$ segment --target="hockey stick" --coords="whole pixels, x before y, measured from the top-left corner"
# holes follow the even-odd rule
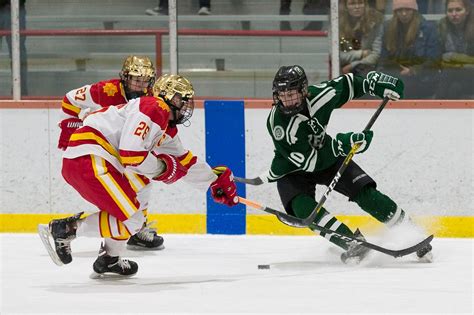
[[[334,234],[332,235],[347,242],[354,242],[363,246],[385,254],[396,258],[408,255],[419,250],[423,248],[432,241],[434,235],[431,235],[422,241],[410,247],[398,250],[394,250],[388,249],[354,237],[346,234],[331,230],[322,226],[317,225],[313,223],[311,226],[313,229],[317,230],[326,234]],[[285,220],[293,221],[294,217],[277,210],[262,205],[256,202],[241,197],[237,197],[239,198],[239,202],[253,208],[267,212],[276,215],[281,222],[285,223]],[[308,227],[306,226],[296,226],[299,227]]]
[[[259,177],[249,179],[245,178],[239,177],[234,176],[234,178],[235,182],[248,184],[257,186],[262,184],[264,183],[262,179]]]

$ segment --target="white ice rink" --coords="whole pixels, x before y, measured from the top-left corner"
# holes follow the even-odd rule
[[[376,313],[473,314],[473,239],[433,239],[436,261],[431,264],[418,263],[413,256],[396,259],[373,253],[359,266],[347,266],[340,263],[338,251],[325,240],[319,237],[183,235],[164,235],[166,250],[155,252],[128,252],[128,256],[139,263],[139,271],[135,277],[124,280],[92,280],[88,278],[99,247],[99,240],[83,238],[73,241],[73,261],[70,265],[58,267],[51,261],[36,234],[0,234],[1,293],[0,314],[35,313],[111,313],[193,313],[264,313],[268,314],[285,313]],[[257,270],[258,264],[270,264],[270,270]],[[401,245],[380,240],[378,244],[395,247]],[[377,239],[368,238],[376,244]]]

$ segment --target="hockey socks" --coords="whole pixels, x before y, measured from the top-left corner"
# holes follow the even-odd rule
[[[381,222],[389,226],[392,226],[400,223],[404,220],[405,212],[400,208],[397,205],[391,198],[385,195],[379,191],[375,188],[370,186],[366,186],[356,196],[353,201],[357,203],[364,211],[368,213],[376,219]]]
[[[354,235],[352,231],[343,223],[336,218],[323,208],[321,208],[316,217],[314,223],[320,226],[345,234],[350,235]],[[299,195],[293,199],[291,205],[293,210],[295,214],[298,218],[305,218],[309,216],[313,210],[317,205],[316,201],[312,198],[308,196],[304,195]],[[346,250],[349,248],[347,242],[333,235],[328,235],[324,232],[320,232],[320,235],[324,237],[334,244]],[[314,231],[316,231],[314,228],[309,227]]]

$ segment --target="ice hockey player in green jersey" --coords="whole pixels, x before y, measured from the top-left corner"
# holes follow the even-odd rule
[[[309,86],[305,71],[300,65],[281,66],[276,74],[273,83],[273,94],[274,104],[267,120],[267,128],[273,140],[275,152],[271,167],[264,180],[276,182],[279,194],[286,212],[300,218],[307,218],[316,206],[315,193],[316,185],[329,185],[354,143],[362,143],[357,153],[362,153],[368,149],[373,136],[373,131],[339,133],[333,138],[325,132],[333,110],[339,108],[349,101],[367,94],[382,98],[387,97],[393,101],[403,98],[404,85],[400,79],[378,72],[372,71],[364,78],[349,73],[332,80]],[[334,189],[348,198],[373,217],[387,226],[394,226],[409,218],[407,214],[389,197],[377,190],[375,181],[360,168],[355,162],[351,161]],[[341,256],[342,262],[358,262],[364,258],[369,250],[361,245],[347,243],[338,237],[320,234],[346,251]],[[314,223],[339,232],[363,238],[359,230],[352,232],[347,226],[332,215],[323,207],[316,216]],[[419,258],[429,262],[432,258],[431,244],[416,253]]]

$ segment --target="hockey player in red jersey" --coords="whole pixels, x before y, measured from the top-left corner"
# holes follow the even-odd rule
[[[91,112],[109,106],[115,106],[127,103],[131,99],[147,95],[152,96],[152,88],[155,81],[155,69],[152,62],[148,57],[131,55],[126,58],[119,74],[120,78],[113,79],[102,81],[88,85],[69,91],[64,97],[62,103],[62,119],[59,125],[61,129],[58,145],[58,149],[65,150],[67,147],[72,133],[78,128],[82,126],[82,120]],[[156,234],[156,230],[150,227],[146,222],[142,229],[136,234],[129,239],[128,249],[135,250],[156,250],[164,248],[164,239],[160,236]],[[143,195],[143,200],[148,199],[151,188],[149,179],[138,174],[133,174],[126,172],[125,174],[134,185],[139,195]],[[147,215],[147,207],[144,208],[145,218]]]
[[[177,75],[164,75],[153,86],[153,96],[145,96],[131,100],[123,105],[106,107],[90,113],[85,119],[82,126],[73,133],[63,156],[62,176],[86,200],[98,207],[99,211],[81,219],[82,212],[64,219],[52,220],[48,225],[39,225],[39,234],[53,261],[59,265],[72,262],[71,241],[79,236],[99,237],[104,238],[99,255],[93,265],[93,277],[101,277],[110,273],[122,276],[134,275],[138,269],[137,263],[120,257],[124,251],[127,240],[141,229],[145,219],[143,212],[148,203],[135,190],[131,181],[124,176],[125,171],[153,180],[171,184],[182,178],[197,188],[210,188],[213,198],[217,202],[232,206],[238,203],[236,188],[231,171],[225,167],[218,167],[213,170],[205,161],[201,161],[182,146],[176,125],[186,123],[192,115],[194,107],[193,97],[195,93],[190,82],[184,77]],[[51,238],[55,243],[51,246]]]

